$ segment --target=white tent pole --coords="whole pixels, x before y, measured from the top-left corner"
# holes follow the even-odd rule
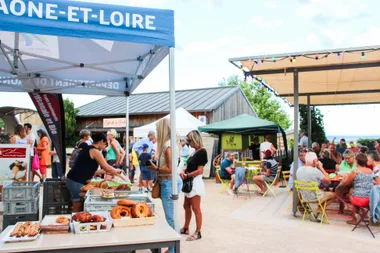
[[[171,144],[170,142],[172,153],[172,191],[173,209],[174,227],[175,231],[179,231],[179,226],[178,203],[178,199],[177,178],[177,165],[178,161],[177,159],[178,155],[176,145],[177,147],[176,140],[176,114],[175,107],[176,109],[175,100],[175,84],[174,61],[174,48],[169,48],[169,82],[170,104],[170,116],[171,138]]]
[[[129,93],[126,98],[126,134],[125,132],[126,142],[125,146],[126,154],[126,166],[130,167],[129,166]]]
[[[307,120],[308,124],[308,148],[311,148],[312,146],[312,133],[311,116],[311,109],[310,100],[310,96],[311,95],[307,96],[307,101],[308,105],[307,110],[308,108],[308,122]]]

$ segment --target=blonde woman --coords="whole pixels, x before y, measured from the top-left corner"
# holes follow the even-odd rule
[[[10,139],[10,143],[13,144],[28,144],[28,139],[27,139],[24,127],[21,125],[17,125],[15,128],[14,132],[14,136]]]
[[[202,218],[202,214],[200,205],[201,201],[201,197],[205,195],[205,189],[202,177],[203,173],[203,167],[208,163],[207,156],[207,152],[204,148],[201,136],[197,130],[193,130],[187,134],[187,141],[190,146],[195,149],[195,153],[190,157],[188,158],[186,170],[180,174],[181,177],[184,181],[184,183],[189,180],[192,181],[192,188],[190,192],[184,192],[185,198],[184,202],[185,216],[185,224],[181,230],[181,234],[189,234],[189,226],[192,216],[192,211],[194,212],[196,219],[196,230],[194,234],[187,238],[187,241],[192,241],[197,240],[202,238],[201,234]]]
[[[107,132],[107,140],[108,144],[107,149],[107,163],[112,166],[116,168],[120,168],[120,162],[125,153],[123,149],[121,147],[119,143],[116,139],[117,133],[115,129],[111,129],[111,130]]]
[[[161,192],[160,192],[166,220],[170,226],[174,229],[173,205],[173,201],[170,196],[172,195],[172,148],[170,145],[170,120],[165,118],[157,122],[157,146],[159,166],[157,170],[158,175],[158,179],[160,183]],[[178,195],[181,188],[182,190],[182,181],[177,172],[174,173],[177,175],[177,179]],[[167,252],[174,253],[174,248],[170,248]],[[178,149],[177,146],[172,147]]]

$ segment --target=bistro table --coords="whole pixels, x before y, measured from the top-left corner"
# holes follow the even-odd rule
[[[7,243],[3,242],[3,238],[12,230],[14,226],[8,226],[0,235],[0,252],[5,252],[9,253],[16,252],[40,252],[44,253],[51,252],[72,252],[89,253],[112,252],[124,252],[149,249],[153,252],[161,252],[161,248],[174,247],[176,253],[180,252],[180,237],[167,223],[164,219],[159,217],[154,225],[117,228],[113,228],[108,232],[81,234],[67,233],[69,234],[41,234],[37,240],[29,242],[19,242]]]

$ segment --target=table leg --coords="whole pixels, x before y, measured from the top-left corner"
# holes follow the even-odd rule
[[[175,253],[180,253],[180,240],[179,240],[175,242]]]

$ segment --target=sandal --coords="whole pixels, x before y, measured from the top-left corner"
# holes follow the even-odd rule
[[[189,230],[188,227],[183,227],[182,229],[181,227],[180,234],[184,234],[188,235],[189,234]]]
[[[191,236],[186,239],[186,241],[193,241],[198,240],[202,238],[200,230],[199,232],[196,232]]]

